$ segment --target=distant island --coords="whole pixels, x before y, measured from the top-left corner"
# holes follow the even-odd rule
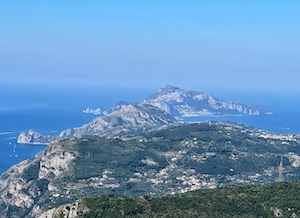
[[[158,92],[147,97],[144,102],[155,106],[177,118],[180,119],[184,117],[209,116],[224,115],[222,116],[231,115],[257,115],[266,114],[265,110],[261,107],[246,105],[231,101],[221,100],[207,93],[199,91],[191,91],[183,90],[179,88],[169,85],[165,87],[160,89]]]
[[[242,115],[259,115],[267,113],[263,107],[254,106],[241,104],[236,102],[223,100],[217,98],[207,93],[199,91],[191,91],[183,90],[179,88],[169,85],[167,85],[159,90],[158,92],[147,97],[143,102],[157,107],[175,117],[178,119],[185,117],[207,116],[211,116]],[[101,114],[105,115],[110,113],[121,109],[131,103],[127,102],[121,101],[107,111],[103,111],[99,108],[91,109],[90,107],[82,111],[85,113],[89,113],[97,115]]]
[[[143,102],[135,104],[127,102],[121,101],[116,105],[112,107],[107,111],[103,111],[99,108],[95,109],[88,108],[82,111],[85,113],[91,113],[99,116],[90,122],[80,127],[71,128],[63,131],[56,136],[47,135],[45,136],[31,129],[28,133],[24,132],[20,133],[17,142],[21,144],[44,144],[56,139],[76,137],[84,135],[93,135],[112,136],[128,134],[135,134],[155,129],[165,125],[174,125],[184,118],[202,116],[248,116],[265,114],[263,107],[256,107],[242,104],[230,101],[220,100],[204,92],[196,91],[188,91],[169,85],[165,87],[161,88],[158,92],[147,97]]]

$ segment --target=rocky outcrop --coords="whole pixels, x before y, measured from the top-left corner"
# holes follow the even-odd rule
[[[45,136],[31,129],[27,132],[28,133],[22,132],[20,133],[17,140],[17,143],[22,144],[49,144],[50,141],[56,138],[54,137],[56,136],[51,136],[49,135]]]
[[[55,144],[51,146],[45,151],[40,159],[40,166],[39,170],[38,179],[47,179],[56,178],[60,176],[64,173],[71,170],[72,166],[72,161],[79,155],[75,152],[69,152],[65,150],[64,150],[62,146],[54,146],[57,144],[54,142]]]
[[[57,188],[53,181],[59,180],[63,175],[65,176],[72,171],[73,161],[78,155],[76,152],[67,152],[58,141],[54,141],[42,154],[31,160],[24,161],[12,167],[0,176],[0,208],[4,210],[0,213],[0,217],[34,217],[38,214],[46,210],[39,205],[39,201],[46,201],[40,197],[50,192],[55,192]]]
[[[45,212],[39,216],[37,217],[40,218],[76,218],[80,215],[85,213],[89,210],[82,205],[82,200],[78,200],[76,201],[68,204],[62,205],[56,208],[54,208]]]
[[[188,91],[179,89],[179,88],[168,85],[160,90],[156,93],[152,95],[145,99],[145,103],[155,106],[168,113],[175,117],[181,118],[182,117],[206,116],[221,115],[259,115],[265,112],[263,109],[234,102],[230,101],[226,101],[218,99],[204,92],[194,91]]]
[[[94,109],[87,107],[89,108],[84,109],[83,112],[84,113],[88,114],[101,115],[102,114],[102,110],[99,108]]]
[[[24,176],[24,172],[30,168],[34,170],[32,166],[35,166],[39,164],[39,159],[33,160],[27,160],[20,163],[12,167],[0,176],[0,193],[1,197],[0,200],[0,204],[9,205],[13,205],[17,207],[23,208],[30,209],[34,203],[34,199],[38,194],[38,190],[34,186],[34,181],[31,179],[36,179],[38,175],[33,175],[34,178],[28,178]],[[24,190],[28,190],[27,194]]]

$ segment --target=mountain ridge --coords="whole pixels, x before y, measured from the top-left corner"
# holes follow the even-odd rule
[[[135,134],[157,128],[160,128],[166,125],[176,124],[177,122],[173,117],[165,112],[154,106],[145,103],[141,103],[137,105],[129,104],[104,116],[100,116],[95,118],[89,123],[85,124],[80,127],[70,128],[62,131],[56,136],[44,136],[37,132],[30,129],[28,133],[23,132],[18,136],[17,142],[21,144],[41,144],[50,143],[51,140],[59,139],[77,137],[85,135],[90,135],[113,136],[127,134]]]

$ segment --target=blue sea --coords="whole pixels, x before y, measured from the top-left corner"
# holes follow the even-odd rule
[[[140,102],[148,95],[156,91],[149,89],[140,89],[104,88],[94,87],[87,89],[83,87],[70,88],[68,87],[38,87],[14,86],[2,85],[0,88],[0,97],[1,101],[0,108],[0,174],[13,165],[25,159],[32,158],[47,147],[43,145],[25,145],[16,143],[17,136],[22,131],[27,131],[33,129],[43,134],[55,134],[67,128],[80,126],[91,121],[95,115],[81,113],[86,107],[107,109],[121,100],[128,101],[132,103]],[[246,104],[259,105],[263,105],[273,114],[257,116],[248,116],[212,117],[185,119],[188,121],[226,120],[240,123],[256,127],[265,130],[278,133],[300,133],[300,100],[298,100],[296,95],[284,94],[276,95],[272,93],[262,95],[258,93],[254,94],[253,93],[217,92],[213,93],[209,92],[215,96],[225,100],[231,100]]]
[[[6,85],[0,84],[0,174],[9,168],[9,167],[26,159],[32,158],[37,154],[45,149],[46,145],[25,145],[16,143],[19,133],[23,131],[27,132],[30,128],[43,134],[56,134],[67,128],[77,127],[89,122],[97,116],[90,114],[86,114],[81,112],[88,107],[93,108],[99,107],[105,110],[122,100],[134,103],[142,101],[152,90],[142,90],[114,88],[84,87],[67,87],[63,86],[59,87],[43,86],[32,87],[30,86]]]

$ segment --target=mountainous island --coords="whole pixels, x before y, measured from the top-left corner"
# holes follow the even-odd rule
[[[179,88],[168,85],[166,87],[162,88],[156,93],[151,95],[145,99],[146,103],[157,107],[166,112],[179,119],[185,117],[207,116],[226,115],[259,115],[265,113],[264,109],[261,107],[256,107],[248,105],[244,105],[236,102],[221,100],[215,97],[204,92],[196,91],[190,91],[182,90]]]
[[[156,93],[146,98],[142,103],[134,104],[122,101],[108,110],[104,112],[104,116],[98,116],[89,123],[82,126],[65,130],[55,136],[48,135],[44,136],[33,130],[29,130],[27,133],[23,132],[19,135],[17,142],[21,144],[46,144],[55,139],[68,138],[85,135],[91,135],[112,136],[128,134],[135,134],[148,131],[166,125],[171,125],[176,123],[184,117],[228,115],[258,115],[266,113],[262,108],[255,107],[229,101],[220,100],[206,93],[197,91],[186,91],[169,85],[161,89]],[[89,108],[88,111],[95,111]]]
[[[256,106],[246,105],[231,101],[227,101],[219,99],[207,93],[199,91],[195,91],[183,90],[179,88],[169,85],[167,85],[159,90],[158,92],[151,95],[145,98],[144,103],[146,103],[155,106],[164,111],[168,113],[178,119],[181,119],[187,117],[210,116],[247,115],[260,115],[266,113],[265,109],[261,106]],[[105,115],[122,109],[130,104],[129,102],[120,101],[120,102],[106,111],[103,111],[99,108],[94,109],[88,108],[84,110],[84,113],[91,113],[97,115],[101,114],[101,113]]]

